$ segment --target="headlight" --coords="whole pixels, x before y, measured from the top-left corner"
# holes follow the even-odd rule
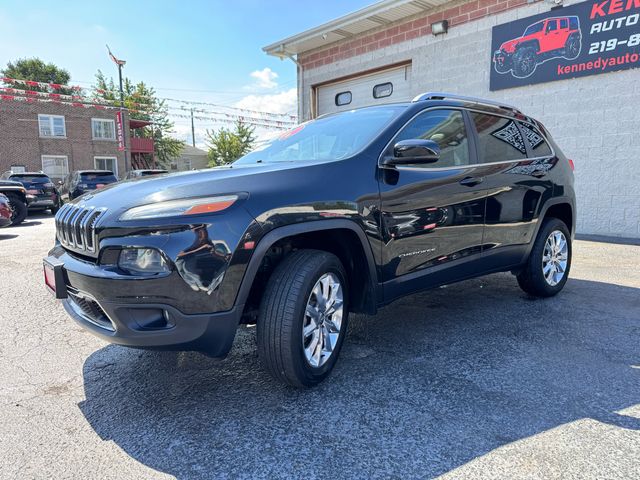
[[[148,274],[169,273],[170,269],[163,257],[158,250],[150,248],[128,248],[121,250],[118,260],[118,266],[129,273],[134,274]]]
[[[203,214],[217,212],[224,210],[232,205],[238,199],[237,195],[222,196],[184,199],[161,202],[135,207],[124,212],[119,218],[119,220],[134,220],[177,216]]]

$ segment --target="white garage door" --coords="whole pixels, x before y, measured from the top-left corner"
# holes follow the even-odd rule
[[[411,100],[411,65],[398,67],[329,84],[318,87],[316,93],[318,115],[357,108],[371,105],[407,101]]]

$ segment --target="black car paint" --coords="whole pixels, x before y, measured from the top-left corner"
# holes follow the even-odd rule
[[[97,189],[98,185],[102,185],[100,188],[118,181],[113,172],[104,170],[80,170],[69,173],[62,184],[61,184],[59,189],[61,197],[63,201],[69,201],[79,197],[86,193]],[[104,177],[99,181],[94,181],[90,182],[83,179],[83,175],[92,175],[95,174],[100,174]]]
[[[512,117],[533,124],[543,132],[556,152],[549,158],[478,164],[471,138],[471,166],[445,169],[381,168],[381,159],[397,131],[410,119],[427,108],[447,107],[456,109],[477,108],[460,100],[413,102],[363,150],[350,158],[330,162],[238,165],[118,183],[76,200],[75,204],[109,209],[96,227],[101,257],[84,256],[58,244],[50,253],[50,261],[64,264],[65,284],[91,294],[112,316],[122,334],[111,335],[77,318],[82,325],[110,341],[135,346],[208,350],[214,357],[226,354],[255,279],[268,248],[281,238],[309,232],[350,232],[360,241],[369,273],[363,312],[374,313],[378,307],[409,293],[495,271],[511,271],[524,263],[546,210],[554,204],[567,204],[573,214],[570,229],[574,233],[575,199],[570,165],[539,122],[497,107],[481,107],[485,112]],[[175,199],[240,193],[241,198],[227,210],[214,214],[130,221],[118,221],[121,214],[134,206]],[[133,277],[118,270],[117,265],[103,261],[108,248],[133,247],[154,247],[162,251],[173,269],[170,274],[149,278]],[[177,320],[158,330],[136,329],[135,309],[169,309]],[[192,318],[203,325],[188,335],[179,335]],[[198,243],[204,247],[197,256],[188,254]],[[214,278],[222,278],[215,288],[209,288]],[[205,341],[201,329],[210,333]],[[518,208],[504,208],[516,202]]]
[[[9,176],[8,180],[20,182],[24,187],[29,195],[28,210],[42,210],[50,208],[56,209],[60,206],[61,200],[59,192],[50,178],[44,174],[38,173],[17,173]],[[33,182],[28,180],[29,177],[40,177],[43,181]],[[35,191],[34,193],[29,193],[30,190]]]

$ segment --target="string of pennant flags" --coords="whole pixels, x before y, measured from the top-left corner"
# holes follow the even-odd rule
[[[0,81],[13,87],[0,87],[0,100],[11,101],[53,103],[82,108],[94,108],[106,110],[120,109],[119,100],[104,98],[108,94],[120,94],[102,89],[94,89],[93,95],[86,95],[83,87],[77,86],[0,77]],[[171,117],[186,118],[191,118],[191,112],[205,115],[193,115],[194,120],[211,120],[217,123],[227,123],[240,120],[245,123],[266,128],[285,129],[292,128],[297,122],[296,115],[267,112],[221,105],[214,103],[157,97],[160,99],[180,104],[180,106],[170,105],[165,108],[174,112],[189,112],[189,114],[168,113]],[[148,103],[127,100],[128,110],[131,114],[153,114]],[[216,110],[188,107],[184,105],[213,106]],[[133,94],[139,99],[154,98],[149,96]],[[32,90],[32,88],[50,89],[52,92]],[[15,84],[27,88],[15,88]],[[58,93],[61,91],[71,91],[72,93]]]

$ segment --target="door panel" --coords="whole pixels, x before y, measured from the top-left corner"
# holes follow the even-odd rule
[[[424,169],[410,169],[384,170],[381,185],[381,201],[383,232],[383,277],[385,281],[481,252],[485,203],[484,187],[480,184],[472,186],[460,185],[460,181],[475,173],[473,169],[462,168],[440,171],[431,171]]]
[[[380,169],[381,225],[383,241],[383,261],[382,276],[384,281],[403,281],[402,276],[407,276],[406,282],[412,282],[409,291],[427,287],[428,281],[417,277],[426,277],[430,267],[443,266],[450,262],[481,253],[485,204],[485,196],[481,169],[472,164],[475,158],[470,147],[469,126],[462,111],[455,109],[432,109],[420,113],[405,126],[391,143],[384,155],[392,155],[393,145],[400,140],[417,139],[427,139],[437,142],[441,150],[440,159],[432,164],[421,164]]]
[[[530,159],[527,154],[544,156],[551,151],[541,135],[532,127],[526,129],[513,119],[472,111],[470,116],[476,129],[477,136],[478,160],[486,164],[485,185],[487,197],[483,248],[485,252],[505,247],[523,246],[531,242],[537,225],[536,212],[543,196],[551,194],[552,186],[546,176],[549,166],[544,159]],[[503,260],[507,264],[513,260],[507,256]]]

